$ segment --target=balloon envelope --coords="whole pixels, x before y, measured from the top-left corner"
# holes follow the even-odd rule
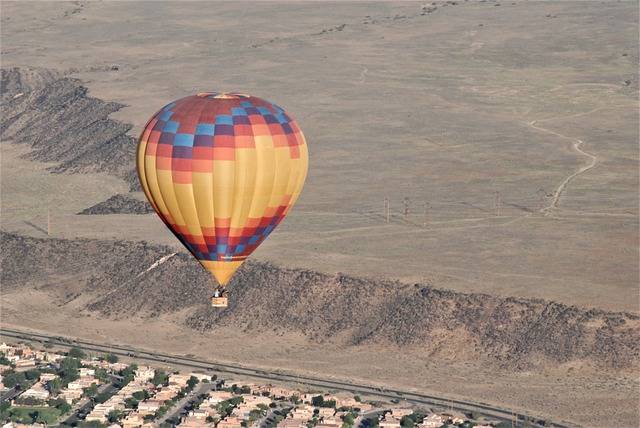
[[[165,106],[149,120],[138,141],[137,168],[143,190],[154,209],[169,228],[206,269],[212,273],[221,285],[226,285],[236,270],[282,220],[298,198],[305,180],[308,166],[308,155],[306,141],[296,122],[280,107],[259,98],[241,94],[200,93],[177,100]]]

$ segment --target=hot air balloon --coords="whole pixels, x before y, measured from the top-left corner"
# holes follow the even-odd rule
[[[244,94],[207,92],[182,98],[166,105],[149,120],[140,136],[137,154],[137,169],[143,191],[156,212],[171,231],[217,281],[218,285],[212,299],[212,306],[227,307],[226,286],[235,272],[246,259],[282,221],[296,201],[303,187],[308,167],[308,153],[305,138],[295,121],[280,107],[262,99]]]

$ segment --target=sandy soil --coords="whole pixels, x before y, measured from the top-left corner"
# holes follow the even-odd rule
[[[307,185],[296,209],[254,256],[287,266],[425,281],[453,289],[547,298],[579,305],[638,311],[638,261],[637,129],[637,4],[630,2],[523,2],[438,4],[436,11],[423,15],[420,3],[345,3],[329,8],[314,4],[218,4],[206,7],[201,3],[40,3],[37,11],[21,2],[2,2],[2,66],[25,65],[53,67],[85,80],[93,96],[129,105],[113,116],[134,125],[134,134],[157,108],[169,100],[200,90],[241,90],[271,99],[286,107],[302,124],[311,146],[311,167]],[[42,190],[50,178],[38,170],[24,172],[11,153],[3,153],[4,228],[39,233],[22,222],[43,217]],[[139,237],[167,243],[175,241],[158,220],[148,217],[74,218],[75,202],[72,211],[60,204],[52,215],[59,235]],[[79,209],[94,205],[122,189],[114,183],[104,186],[102,177],[85,177],[86,187],[100,185]],[[596,166],[572,178],[554,204],[554,192],[589,160],[572,148],[576,138],[584,141],[580,148],[596,157]],[[391,198],[392,223],[383,222],[383,197]],[[404,196],[410,198],[409,217],[402,217]],[[13,193],[27,175],[32,187]]]

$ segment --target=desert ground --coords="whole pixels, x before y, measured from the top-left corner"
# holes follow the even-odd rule
[[[288,217],[252,257],[286,267],[426,284],[442,289],[554,301],[583,308],[639,314],[638,169],[638,2],[505,1],[304,3],[110,2],[36,3],[3,1],[0,7],[2,67],[42,67],[83,84],[91,97],[125,105],[108,117],[132,126],[129,135],[136,136],[149,117],[169,101],[200,91],[237,91],[253,94],[280,104],[299,122],[310,146],[310,170],[303,193]],[[151,319],[114,320],[101,315],[48,308],[48,292],[35,288],[2,295],[2,324],[59,332],[70,331],[91,339],[126,340],[133,344],[237,361],[357,378],[495,402],[590,426],[635,426],[638,420],[636,372],[601,371],[579,361],[528,371],[502,370],[473,363],[473,356],[427,356],[393,347],[346,346],[314,342],[299,333],[245,332],[230,337],[228,329],[196,333],[177,322],[185,313]],[[180,247],[155,215],[76,215],[84,209],[130,189],[121,177],[107,173],[51,173],[57,162],[29,159],[30,148],[3,137],[1,165],[1,230],[45,238],[49,211],[51,237],[146,241]],[[386,223],[383,199],[390,200],[391,219]]]
[[[134,125],[133,136],[156,110],[170,100],[201,90],[241,90],[278,102],[296,117],[310,142],[311,162],[307,183],[298,205],[280,229],[255,254],[255,258],[289,266],[431,282],[452,289],[538,297],[616,310],[638,310],[638,223],[637,6],[636,2],[476,2],[440,3],[435,11],[423,15],[422,3],[342,3],[329,8],[326,4],[228,3],[39,3],[36,9],[21,2],[2,2],[2,64],[52,67],[84,81],[93,96],[127,105],[112,117]],[[3,227],[37,234],[23,220],[44,222],[43,189],[68,187],[67,196],[49,191],[55,233],[64,236],[126,236],[173,243],[173,237],[152,216],[94,219],[74,217],[80,200],[90,206],[125,188],[103,177],[52,177],[32,165],[17,162],[12,149],[4,148],[3,188]],[[384,222],[384,197],[391,199],[392,222]],[[404,197],[410,198],[408,218],[404,217]]]

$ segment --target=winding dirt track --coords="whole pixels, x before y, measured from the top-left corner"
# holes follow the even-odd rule
[[[572,150],[580,155],[588,158],[588,162],[563,180],[555,190],[551,202],[545,207],[540,210],[545,216],[551,215],[553,210],[558,207],[561,197],[569,183],[577,176],[590,170],[596,166],[598,162],[597,156],[580,149],[584,141],[576,138],[567,136],[546,128],[541,127],[536,125],[536,123],[557,118],[551,118],[549,119],[535,120],[527,123],[528,126],[536,130],[553,135],[566,140],[572,141]],[[602,108],[597,108],[587,112],[556,119],[563,119],[587,115],[596,112]]]

